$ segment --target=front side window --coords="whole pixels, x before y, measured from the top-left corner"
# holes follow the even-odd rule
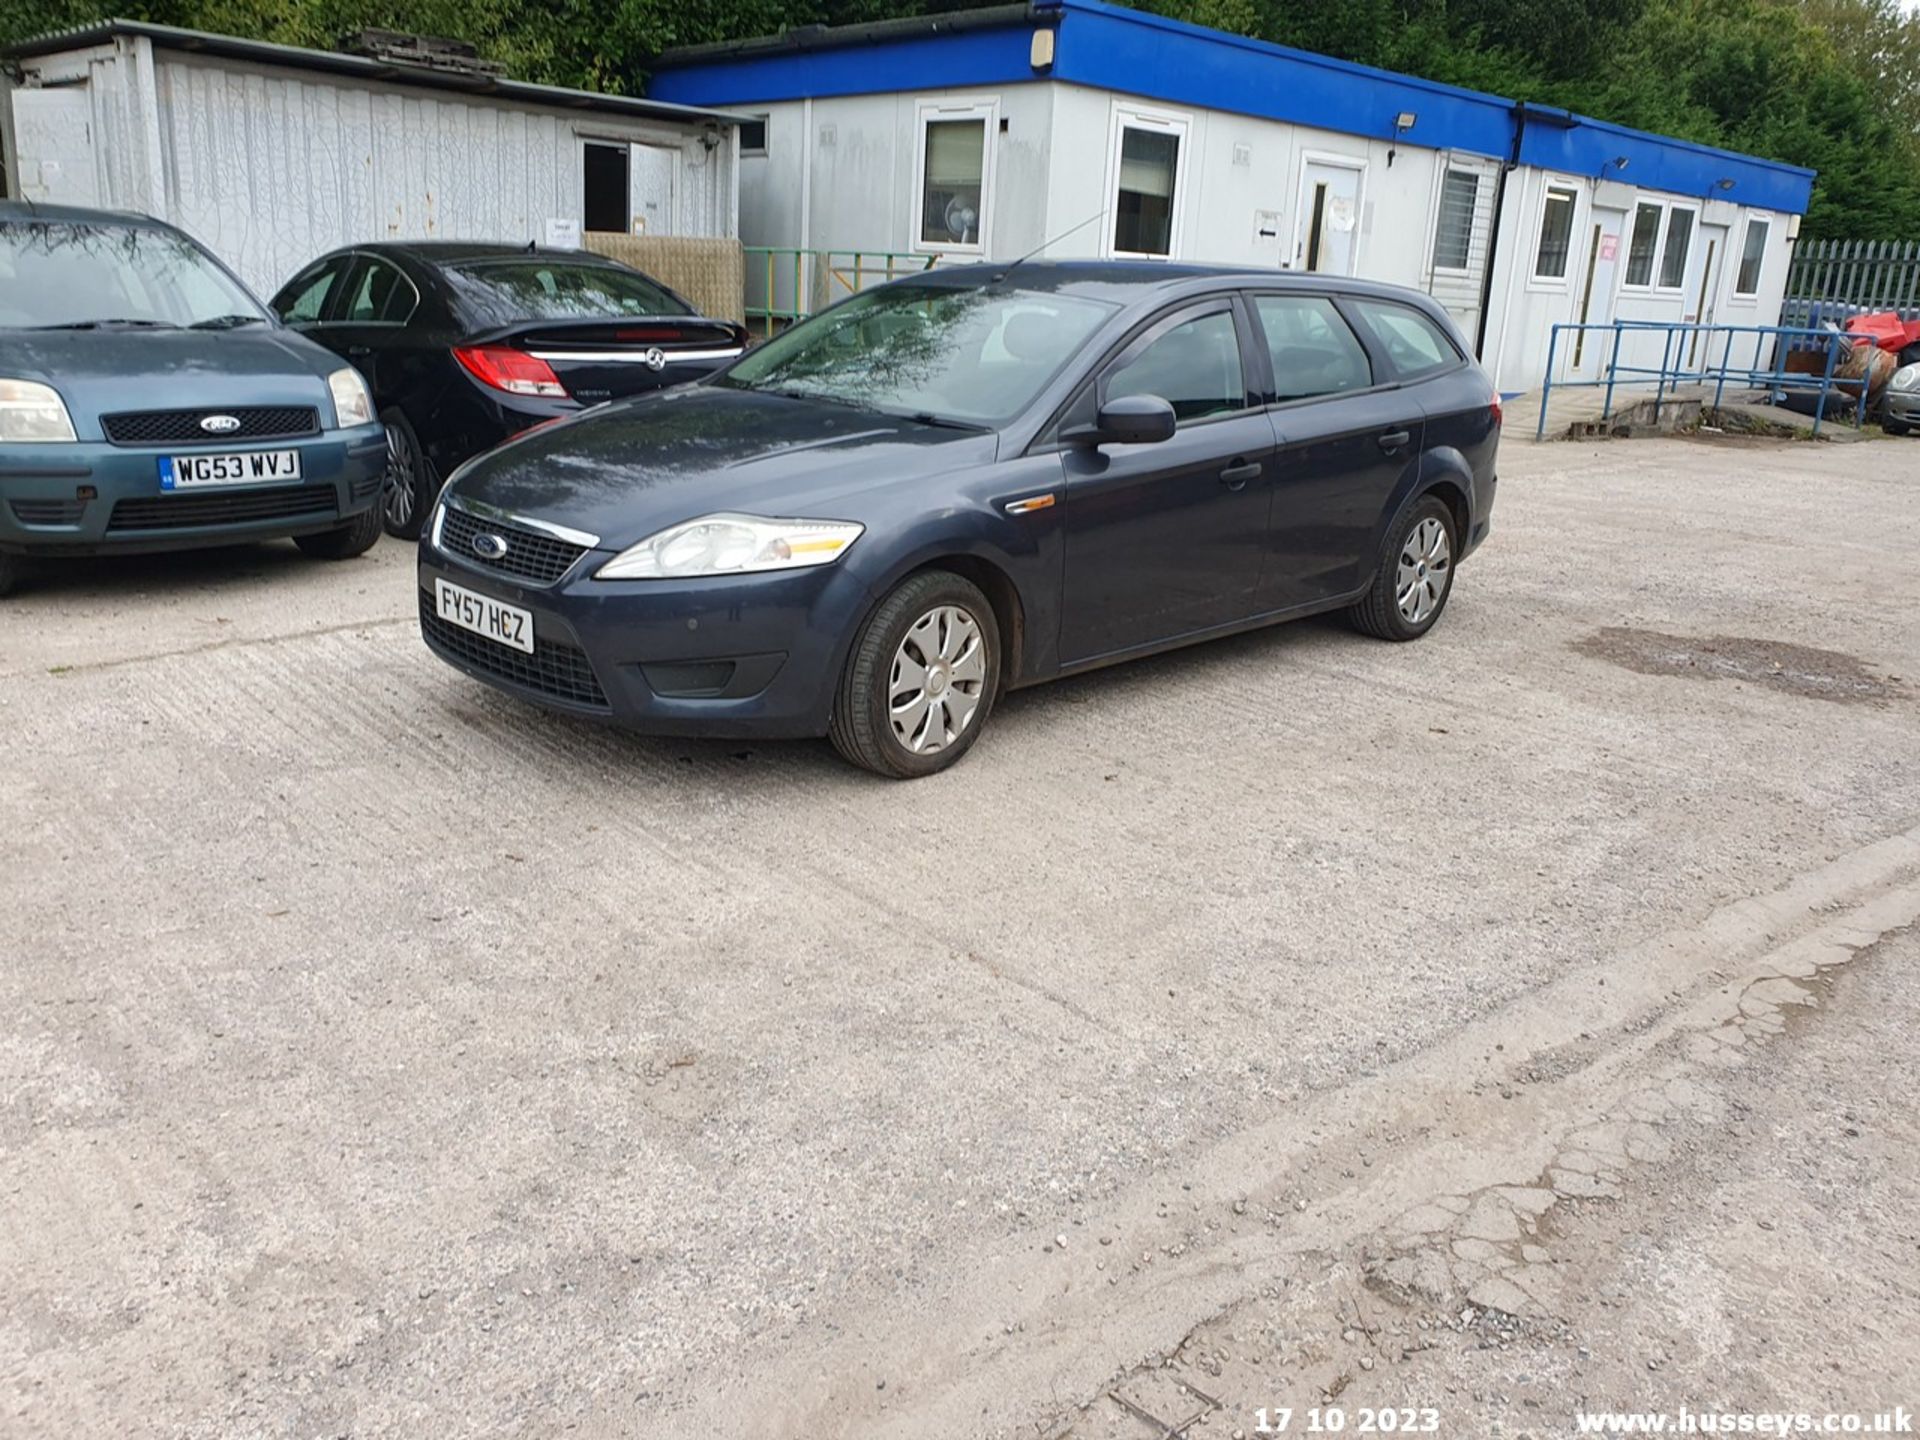
[[[328,298],[348,261],[344,256],[320,264],[296,277],[274,298],[273,307],[283,320],[289,323],[318,323],[325,313]]]
[[[1543,211],[1534,274],[1538,279],[1563,279],[1567,276],[1577,194],[1570,188],[1550,185],[1547,191]]]
[[[1443,180],[1436,225],[1432,263],[1436,270],[1464,271],[1468,269],[1480,178],[1476,172],[1448,169]]]
[[[222,328],[268,322],[268,316],[255,299],[193,242],[172,229],[98,222],[19,220],[0,224],[0,327],[38,328],[179,327]]]
[[[1351,302],[1387,354],[1400,379],[1412,379],[1457,365],[1462,357],[1450,338],[1432,318],[1412,307],[1389,301],[1360,298]]]
[[[1104,387],[1104,400],[1143,395],[1157,396],[1169,402],[1181,423],[1246,407],[1246,397],[1235,324],[1231,311],[1221,311],[1179,323],[1152,340],[1110,373]]]
[[[780,334],[750,352],[713,383],[828,401],[859,409],[987,426],[1003,423],[1024,411],[1113,311],[1105,302],[1046,292],[896,283],[861,293]]]
[[[1679,289],[1684,284],[1695,216],[1691,209],[1676,206],[1668,209],[1660,266],[1659,284],[1662,288]]]
[[[1629,248],[1624,284],[1644,287],[1652,282],[1662,215],[1662,206],[1641,202],[1636,208]]]
[[[1276,399],[1282,402],[1370,387],[1373,382],[1370,362],[1365,350],[1332,301],[1324,296],[1257,296],[1254,303],[1271,357]]]
[[[1742,296],[1758,295],[1766,247],[1770,234],[1770,221],[1749,217],[1745,231],[1742,254],[1736,278],[1735,293]]]
[[[393,264],[369,257],[363,260],[357,278],[351,286],[352,296],[341,320],[350,324],[403,324],[411,315],[419,297],[411,283]]]
[[[1113,247],[1114,253],[1166,257],[1173,253],[1174,206],[1180,159],[1181,136],[1176,130],[1144,128],[1129,124],[1122,127],[1118,175],[1114,200]]]
[[[921,245],[978,247],[981,243],[984,204],[988,116],[984,114],[950,118],[931,113],[923,116],[921,161],[923,177],[919,238]]]

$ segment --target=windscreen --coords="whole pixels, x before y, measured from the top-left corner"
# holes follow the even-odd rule
[[[477,326],[489,328],[532,321],[691,314],[689,307],[642,273],[620,268],[529,255],[525,259],[470,261],[441,267],[459,297],[459,306]]]
[[[106,223],[22,220],[0,222],[0,328],[224,327],[268,323],[266,313],[250,294],[197,246],[175,231]]]
[[[717,383],[820,399],[896,414],[929,416],[988,426],[1004,423],[1023,411],[1114,309],[1103,302],[1049,292],[895,284],[863,293],[773,338],[735,364]]]

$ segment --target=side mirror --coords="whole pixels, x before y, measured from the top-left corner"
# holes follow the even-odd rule
[[[1172,438],[1176,431],[1177,419],[1174,409],[1165,399],[1152,395],[1135,395],[1115,398],[1100,407],[1095,425],[1078,427],[1063,437],[1071,442],[1094,445],[1109,444],[1149,444],[1162,442]]]

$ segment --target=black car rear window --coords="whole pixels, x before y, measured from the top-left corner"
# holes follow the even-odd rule
[[[535,256],[525,258],[474,260],[441,267],[458,297],[460,308],[481,324],[506,325],[524,321],[690,314],[689,307],[642,273],[617,267]]]

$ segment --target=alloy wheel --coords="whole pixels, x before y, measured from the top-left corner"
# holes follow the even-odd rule
[[[984,696],[987,674],[984,636],[974,615],[956,605],[942,605],[930,610],[909,627],[892,660],[888,693],[888,713],[895,737],[904,748],[916,754],[933,754],[957,742],[974,720]]]
[[[1435,613],[1445,595],[1451,564],[1451,548],[1445,525],[1438,519],[1430,516],[1416,524],[1408,534],[1401,548],[1397,571],[1396,602],[1402,618],[1412,625],[1422,625]]]
[[[412,440],[402,427],[389,423],[385,428],[387,455],[383,494],[384,513],[389,525],[397,529],[404,528],[411,522],[416,502],[417,461]]]

